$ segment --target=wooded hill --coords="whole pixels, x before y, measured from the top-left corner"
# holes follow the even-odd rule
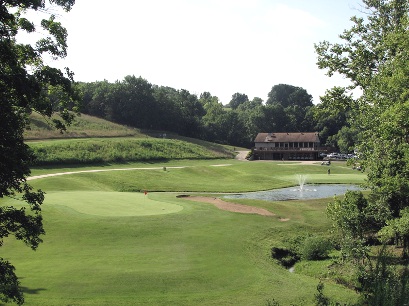
[[[223,105],[216,96],[212,96],[210,92],[204,92],[197,96],[184,89],[178,90],[170,87],[153,85],[141,77],[127,76],[123,80],[112,83],[105,81],[76,84],[77,90],[82,97],[81,106],[84,113],[125,125],[143,129],[163,130],[181,135],[223,144],[247,147],[253,146],[254,139],[259,132],[319,132],[322,144],[326,146],[337,147],[344,153],[353,152],[356,134],[347,121],[349,110],[345,109],[339,111],[326,107],[332,100],[349,99],[341,89],[333,89],[327,94],[328,99],[320,104],[314,105],[310,94],[303,88],[286,84],[274,85],[268,95],[267,102],[257,97],[250,100],[246,94],[240,93],[233,94],[231,100],[227,105]]]

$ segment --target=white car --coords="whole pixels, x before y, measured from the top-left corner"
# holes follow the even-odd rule
[[[330,154],[326,156],[329,158],[336,158],[334,159],[339,158],[339,154],[337,153],[330,153]]]

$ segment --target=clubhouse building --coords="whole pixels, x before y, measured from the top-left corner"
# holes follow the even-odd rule
[[[327,150],[321,147],[319,137],[317,132],[304,132],[306,133],[297,132],[295,133],[259,133],[255,139],[254,156],[255,159],[259,160],[318,160],[320,152]]]

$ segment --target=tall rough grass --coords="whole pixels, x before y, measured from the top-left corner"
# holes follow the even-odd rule
[[[35,142],[29,144],[37,157],[36,165],[43,165],[72,164],[88,164],[118,162],[145,161],[149,161],[173,159],[203,159],[226,158],[233,158],[232,154],[226,150],[221,146],[219,151],[211,150],[204,146],[173,139],[135,138],[108,138],[106,139],[86,139],[80,140],[76,139],[66,140]]]
[[[146,137],[138,129],[132,128],[118,124],[102,119],[83,114],[76,116],[72,124],[68,127],[66,132],[62,133],[52,127],[51,122],[38,114],[34,113],[30,115],[30,129],[25,132],[24,136],[26,140],[45,139],[78,138],[97,137],[127,137],[131,136],[136,137]],[[58,115],[54,115],[57,119],[61,119]]]

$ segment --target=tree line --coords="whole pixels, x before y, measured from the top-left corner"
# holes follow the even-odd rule
[[[303,88],[286,84],[274,85],[268,95],[268,99],[264,102],[261,98],[255,97],[251,101],[245,93],[234,93],[228,105],[223,105],[217,97],[208,92],[204,92],[197,96],[184,89],[180,90],[165,86],[160,86],[152,84],[142,77],[126,76],[123,80],[112,83],[105,80],[91,83],[78,83],[77,88],[82,94],[82,112],[118,123],[142,129],[156,130],[174,132],[184,136],[194,137],[214,142],[238,146],[251,147],[255,136],[260,132],[300,132],[319,131],[323,145],[336,147],[345,152],[353,151],[354,135],[346,119],[348,115],[348,110],[329,110],[324,106],[332,101],[325,100],[320,104],[314,105],[310,94]],[[333,99],[349,98],[339,89],[332,91]]]

